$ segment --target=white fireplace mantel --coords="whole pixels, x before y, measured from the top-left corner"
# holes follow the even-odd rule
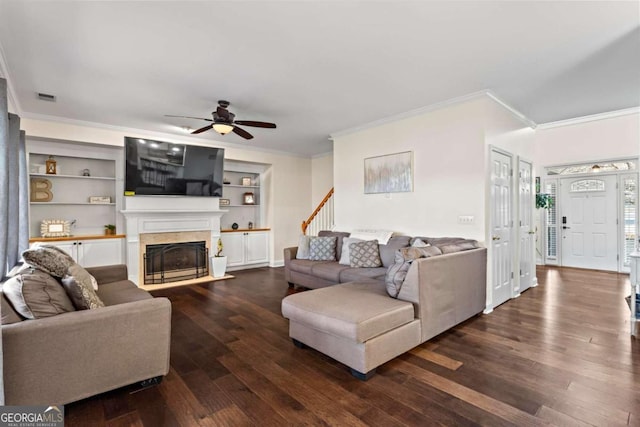
[[[220,236],[220,217],[228,211],[223,210],[199,209],[128,209],[120,211],[125,218],[126,230],[126,245],[128,276],[135,283],[139,284],[140,272],[140,235],[147,233],[160,233],[202,231],[208,231],[211,235],[210,247],[215,247]]]

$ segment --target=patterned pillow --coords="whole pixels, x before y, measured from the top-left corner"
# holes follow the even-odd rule
[[[75,311],[74,307],[71,302],[64,289],[56,279],[47,273],[36,269],[30,269],[12,277],[3,284],[2,289],[4,294],[11,304],[17,313],[27,319],[36,319],[48,317],[67,312]]]
[[[69,256],[51,248],[43,247],[35,247],[24,251],[23,250],[22,256],[25,262],[33,267],[43,271],[55,277],[63,277],[66,273],[69,267],[72,265],[73,261]]]
[[[365,268],[381,267],[382,263],[380,256],[378,244],[378,240],[369,240],[371,241],[366,241],[351,243],[349,247],[350,267]]]
[[[64,288],[76,309],[79,310],[93,309],[106,306],[98,296],[91,285],[91,283],[87,283],[71,275],[65,275],[61,280]]]
[[[75,270],[74,273],[68,273],[75,276],[81,276],[82,280],[89,280],[94,290],[98,291],[98,284],[96,279],[91,275],[85,269],[75,262],[75,260],[66,252],[60,248],[56,246],[40,242],[36,242],[30,249],[39,248],[46,248],[50,250],[55,251],[61,254],[73,266],[75,266]]]
[[[330,237],[312,237],[310,243],[310,249],[309,260],[318,261],[336,261],[336,245],[337,239],[334,235]]]
[[[408,247],[396,251],[395,260],[395,264],[389,267],[385,277],[385,281],[388,294],[393,298],[397,298],[400,293],[403,284],[407,273],[413,261],[420,258],[425,258],[442,254],[442,251],[438,248],[434,246],[428,246],[426,247]]]

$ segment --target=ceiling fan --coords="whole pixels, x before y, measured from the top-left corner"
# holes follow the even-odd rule
[[[225,100],[219,100],[217,109],[212,113],[213,119],[202,118],[198,117],[171,115],[165,115],[165,117],[172,117],[196,119],[208,121],[212,123],[194,131],[190,134],[198,134],[206,131],[212,129],[222,135],[224,135],[232,131],[238,135],[246,139],[252,139],[253,135],[236,125],[239,125],[266,128],[276,128],[276,124],[267,122],[243,120],[235,120],[235,114],[231,113],[228,109],[230,102]]]

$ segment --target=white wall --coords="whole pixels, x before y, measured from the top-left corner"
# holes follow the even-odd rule
[[[270,264],[275,266],[283,264],[283,248],[297,245],[301,222],[309,215],[311,179],[312,161],[309,159],[268,152],[240,149],[224,142],[212,141],[211,144],[225,148],[225,158],[250,162],[256,162],[270,165],[265,175],[266,199],[261,203],[266,203],[265,216],[265,225],[271,228]],[[198,138],[186,137],[135,130],[125,130],[117,128],[103,128],[31,119],[21,119],[21,127],[29,136],[115,146],[124,146],[124,136],[156,139],[172,142],[204,145],[206,142]]]
[[[334,136],[334,185],[336,193],[336,229],[347,231],[356,228],[383,228],[410,235],[429,235],[433,236],[458,235],[484,240],[484,227],[481,220],[484,216],[484,169],[485,145],[483,139],[483,100],[475,100],[344,135]],[[395,153],[413,151],[414,192],[385,194],[364,194],[364,158]],[[480,220],[471,225],[461,225],[456,222],[459,215],[473,215]]]
[[[534,138],[535,152],[534,159],[539,168],[537,172],[541,177],[544,173],[544,167],[547,166],[634,157],[637,158],[640,152],[640,113],[632,114],[570,125],[537,130]]]

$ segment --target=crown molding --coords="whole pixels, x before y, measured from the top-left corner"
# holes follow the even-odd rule
[[[588,122],[608,119],[627,115],[640,114],[640,107],[633,107],[624,109],[601,113],[569,119],[552,122],[549,122],[538,125],[538,129],[550,129],[558,127],[567,126]]]
[[[489,90],[482,90],[458,97],[453,98],[423,107],[381,119],[351,128],[332,133],[329,139],[332,140],[337,137],[340,137],[357,132],[400,120],[428,113],[455,105],[487,97],[495,102],[507,110],[526,125],[534,130],[538,124],[533,121],[498,97]]]
[[[532,129],[535,129],[539,126],[535,122],[513,107],[509,104],[504,101],[492,92],[487,89],[486,94],[487,98],[488,97],[511,113],[513,115],[519,120]]]
[[[385,124],[424,114],[469,101],[479,99],[487,95],[487,91],[483,90],[458,97],[449,99],[441,102],[422,107],[374,121],[366,123],[365,124],[331,133],[329,139],[332,140],[337,137],[342,137],[346,135],[372,128]]]
[[[4,52],[1,42],[0,43],[0,77],[4,78],[7,82],[7,96],[9,107],[13,107],[15,113],[21,116],[23,112],[19,103],[13,87],[11,78],[10,78],[8,66]]]
[[[193,143],[196,145],[204,145],[214,143],[218,146],[224,148],[229,148],[273,154],[299,158],[310,158],[310,155],[305,155],[284,151],[244,145],[245,144],[225,142],[217,140],[206,140],[189,136],[189,134],[182,135],[178,134],[112,125],[95,122],[84,121],[55,116],[27,113],[21,114],[21,118],[26,119],[65,124],[69,125],[108,130],[123,133],[133,137],[147,138],[151,137],[178,142],[184,142]]]

